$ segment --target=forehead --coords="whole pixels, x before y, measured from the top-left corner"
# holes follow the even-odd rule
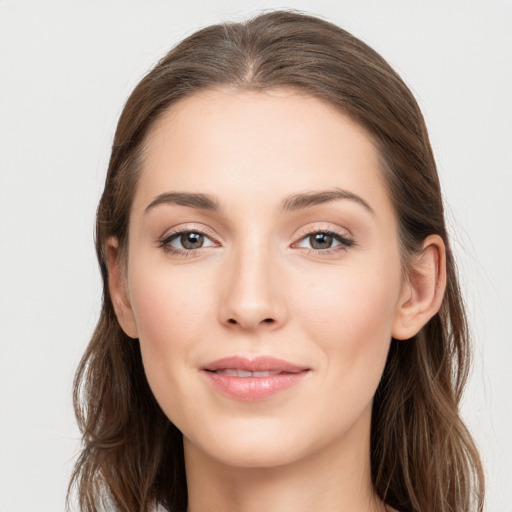
[[[155,196],[168,190],[206,193],[222,197],[227,201],[244,202],[256,197],[269,202],[279,202],[283,196],[300,191],[341,187],[359,195],[366,195],[378,202],[387,201],[387,194],[380,166],[379,154],[371,138],[363,128],[331,105],[298,91],[286,89],[279,89],[261,92],[252,92],[232,90],[208,90],[197,93],[180,101],[169,109],[153,126],[146,141],[141,174],[135,201],[141,207]]]

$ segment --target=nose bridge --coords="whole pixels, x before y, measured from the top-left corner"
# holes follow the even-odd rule
[[[225,285],[221,307],[221,319],[222,323],[236,324],[246,329],[255,329],[259,324],[266,323],[277,324],[284,320],[284,306],[279,289],[279,262],[268,236],[262,236],[254,232],[237,243],[233,245],[231,253],[226,262],[227,272],[225,276]]]

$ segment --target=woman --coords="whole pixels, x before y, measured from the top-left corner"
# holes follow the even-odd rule
[[[201,30],[178,45],[139,83],[126,104],[116,132],[105,188],[98,210],[96,247],[105,285],[101,318],[77,373],[75,391],[77,417],[84,436],[84,447],[73,476],[82,510],[92,511],[109,501],[119,510],[225,511],[342,510],[456,511],[483,510],[483,475],[477,451],[457,412],[469,362],[468,331],[445,225],[439,181],[423,118],[409,89],[378,54],[342,29],[314,17],[274,11],[244,23],[214,26]]]

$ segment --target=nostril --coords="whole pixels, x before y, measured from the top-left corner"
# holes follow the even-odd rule
[[[270,318],[267,318],[262,321],[264,322],[270,323],[274,322],[274,319]],[[233,320],[232,318],[227,321],[232,324],[236,324],[238,323],[234,318]]]

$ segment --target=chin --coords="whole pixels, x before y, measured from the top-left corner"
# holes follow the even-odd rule
[[[279,447],[267,445],[263,447],[259,444],[250,443],[236,444],[225,444],[216,449],[211,447],[203,451],[205,455],[223,465],[232,467],[245,468],[267,468],[283,466],[293,463],[301,458],[301,454],[294,450],[290,450],[282,446]]]
[[[288,428],[266,425],[251,420],[252,426],[242,425],[238,422],[230,427],[224,423],[222,430],[216,431],[201,431],[197,437],[193,435],[184,435],[184,442],[185,450],[202,453],[203,455],[224,465],[235,467],[267,468],[286,465],[294,462],[307,454],[307,446],[302,446],[301,439],[297,432],[292,436]]]

